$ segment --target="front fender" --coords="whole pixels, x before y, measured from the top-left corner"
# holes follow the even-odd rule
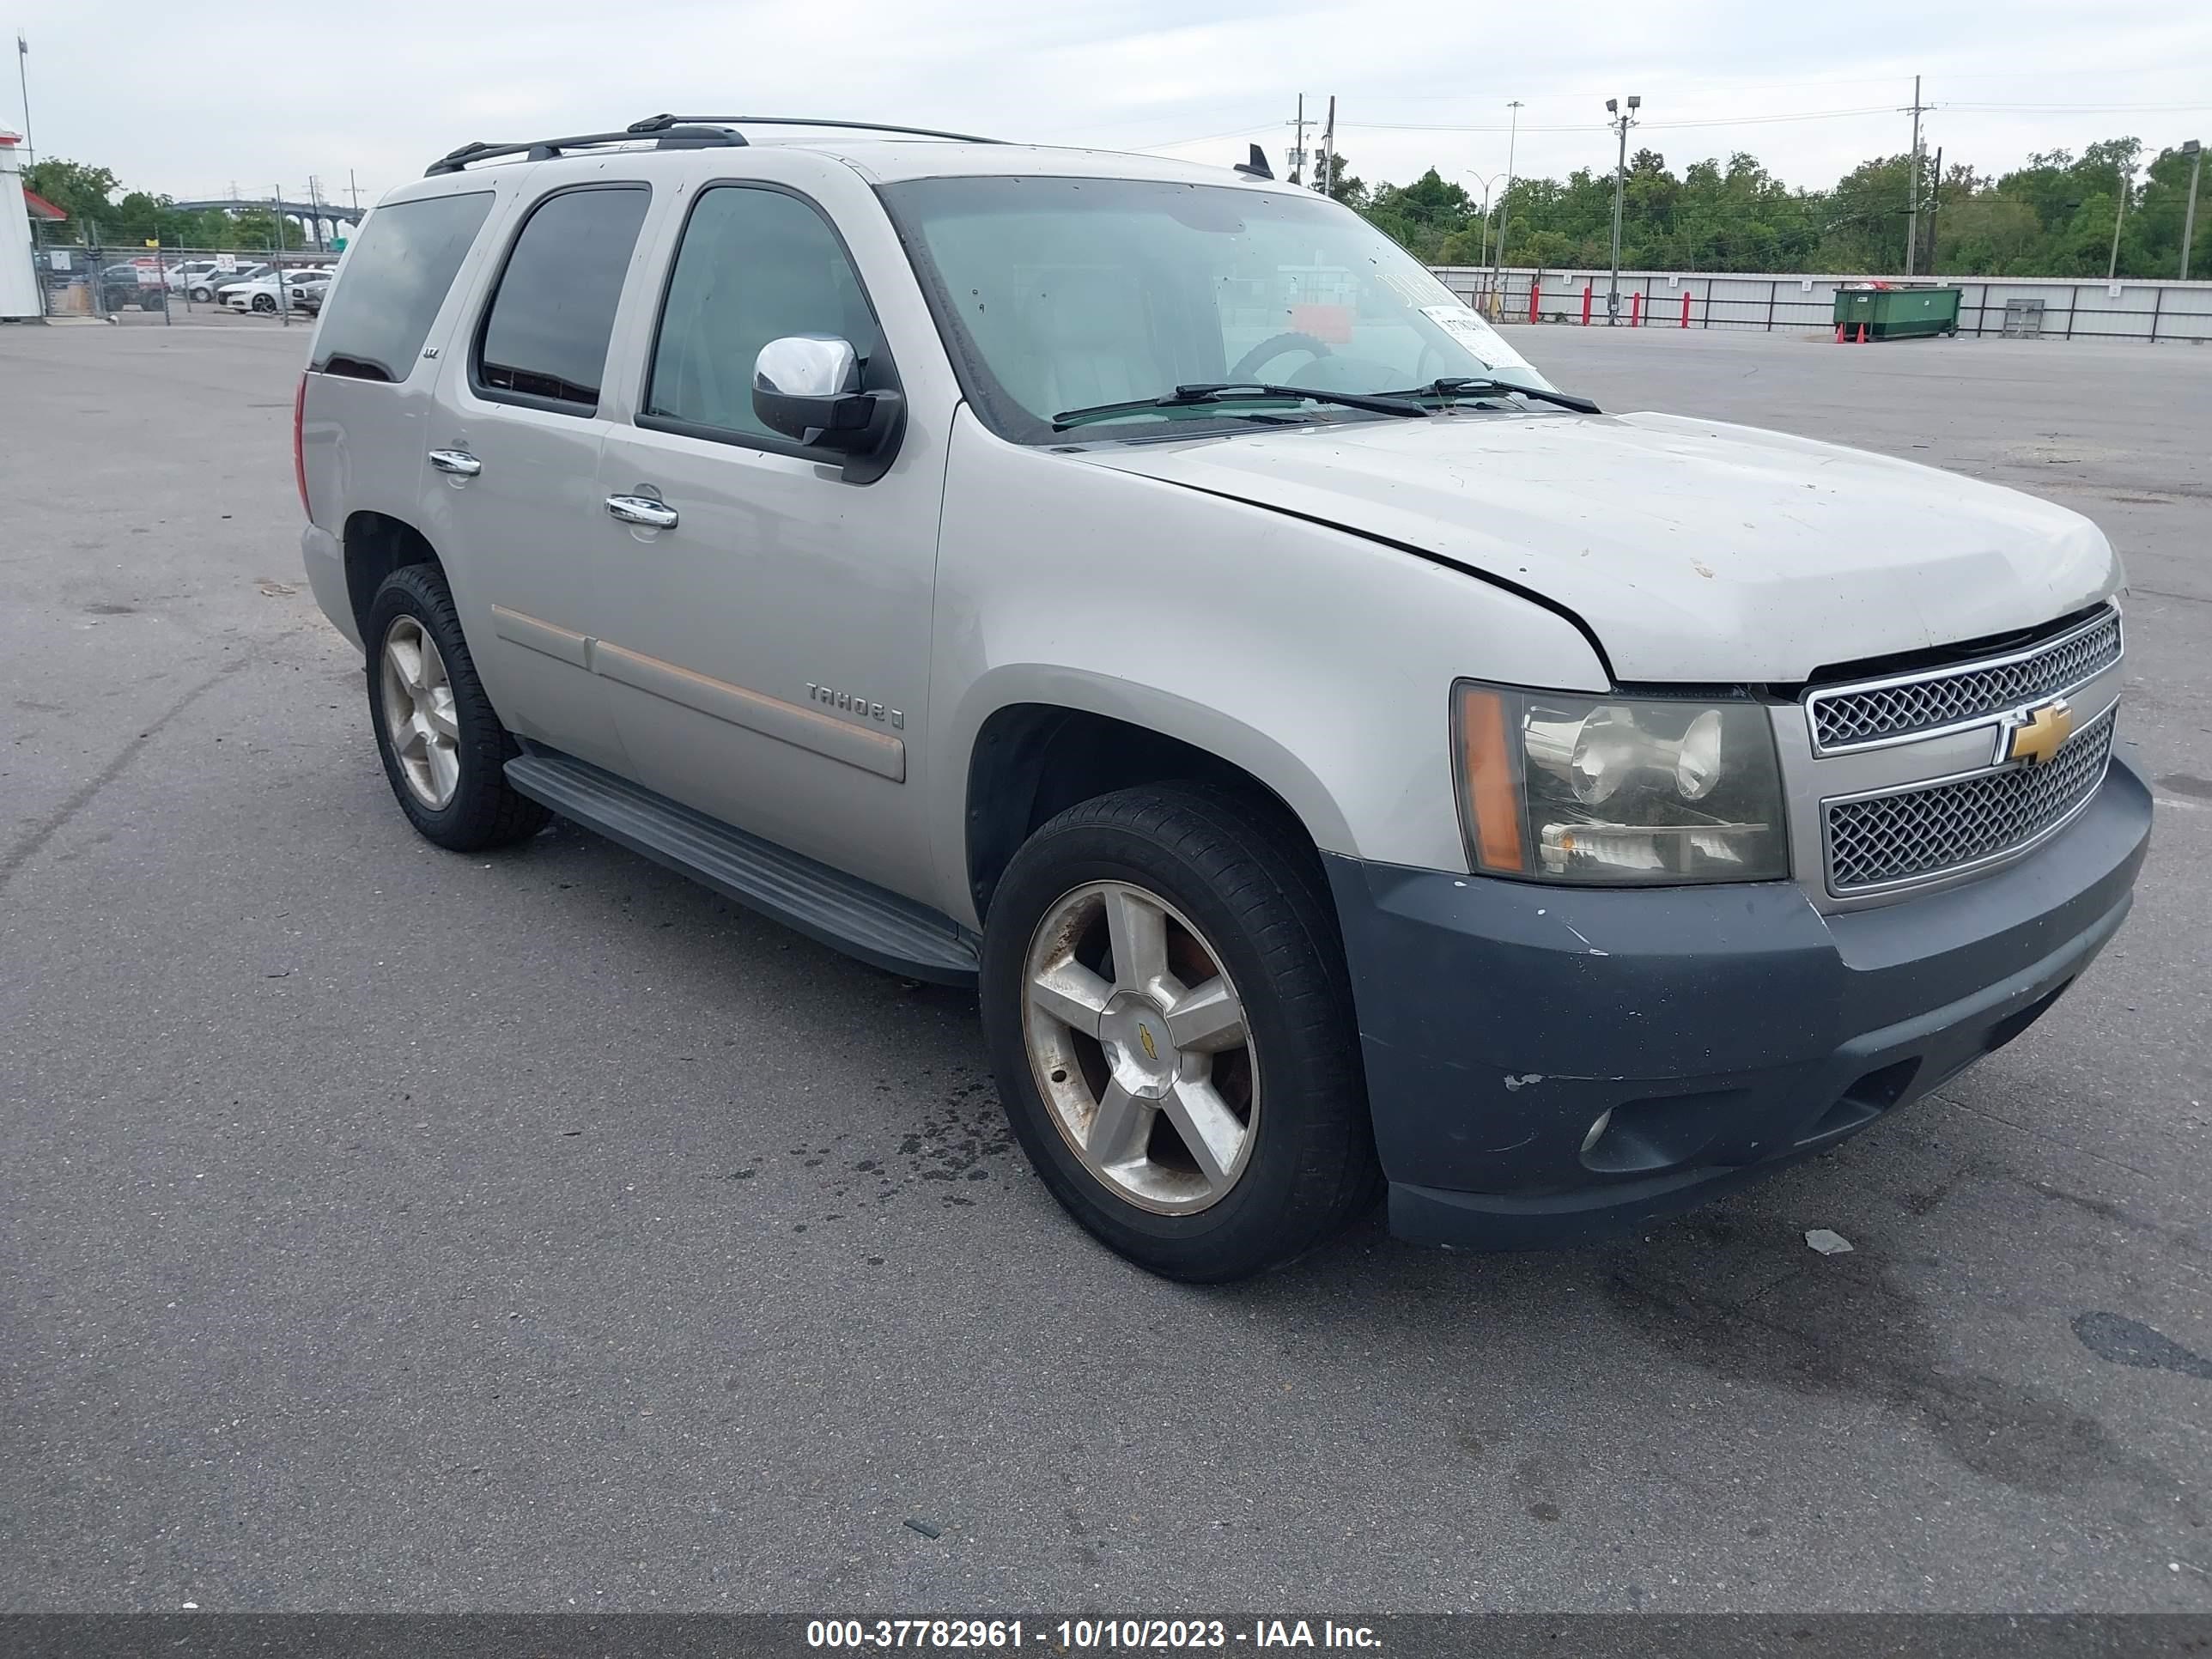
[[[1471,575],[1341,530],[1088,463],[1081,455],[1012,445],[991,435],[963,409],[954,422],[939,549],[932,694],[933,854],[945,908],[969,921],[964,784],[978,732],[996,710],[1020,702],[1064,706],[1141,726],[1198,747],[1248,772],[1285,799],[1322,850],[1373,861],[1463,872],[1467,868],[1451,780],[1449,708],[1452,681],[1468,676],[1565,690],[1603,690],[1607,677],[1589,642],[1569,619]]]

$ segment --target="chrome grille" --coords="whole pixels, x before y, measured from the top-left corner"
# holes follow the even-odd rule
[[[1811,693],[1807,702],[1816,750],[1826,753],[1972,722],[2066,690],[2095,676],[2119,659],[2124,647],[2118,611],[2110,610],[2075,631],[2020,654],[1900,680]]]
[[[1827,804],[1825,810],[1829,889],[1838,895],[1950,873],[2019,849],[2058,825],[2088,799],[2103,779],[2112,742],[2116,715],[2114,708],[2069,738],[2047,764],[2011,768],[1945,782]]]

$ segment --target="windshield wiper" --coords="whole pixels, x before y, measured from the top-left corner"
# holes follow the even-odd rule
[[[1358,394],[1267,383],[1205,383],[1178,386],[1166,396],[1094,405],[1060,413],[1051,422],[1055,431],[1119,415],[1158,410],[1255,400],[1305,400],[1402,416],[1425,416],[1429,411],[1405,398],[1410,394]]]
[[[1417,387],[1375,394],[1382,398],[1409,398],[1429,396],[1448,398],[1510,393],[1551,403],[1578,412],[1595,415],[1603,412],[1595,402],[1572,394],[1498,380],[1471,377],[1446,377]]]

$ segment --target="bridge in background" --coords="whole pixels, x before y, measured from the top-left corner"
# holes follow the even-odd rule
[[[319,241],[326,240],[339,225],[357,225],[368,210],[327,202],[301,202],[280,198],[225,198],[175,202],[174,207],[189,211],[219,210],[234,214],[252,211],[274,211],[298,223]]]

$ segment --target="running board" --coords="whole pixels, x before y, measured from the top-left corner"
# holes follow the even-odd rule
[[[535,747],[505,765],[507,779],[518,792],[602,836],[826,945],[884,970],[938,983],[974,988],[979,967],[979,940],[949,918],[921,904],[734,828],[612,774],[557,752]]]

